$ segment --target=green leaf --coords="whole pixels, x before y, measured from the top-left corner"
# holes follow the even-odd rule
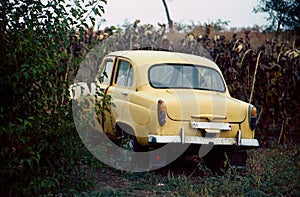
[[[73,0],[73,1],[77,7],[80,7],[80,4],[78,0]]]
[[[82,21],[81,20],[81,24],[87,29],[89,29],[89,28],[88,24]]]
[[[97,15],[100,16],[102,15],[100,14],[98,9],[96,8],[92,8],[93,13],[97,16]]]
[[[95,22],[95,18],[91,16],[89,16],[89,17],[91,24],[93,24],[94,26]]]
[[[98,8],[103,12],[101,13],[105,13],[104,7],[100,5],[98,5]]]

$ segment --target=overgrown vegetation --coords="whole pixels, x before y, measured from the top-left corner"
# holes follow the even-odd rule
[[[107,28],[103,31],[94,32],[88,27],[85,18],[94,23],[94,18],[91,14],[102,15],[104,0],[95,0],[83,6],[78,0],[69,6],[62,0],[48,1],[44,3],[34,0],[24,2],[0,0],[0,25],[0,85],[0,141],[1,145],[0,156],[0,186],[1,196],[70,195],[79,194],[94,188],[97,173],[102,164],[93,157],[84,147],[75,129],[67,90],[75,75],[85,78],[96,73],[77,73],[78,65],[94,45],[101,42],[99,48],[102,53],[97,56],[94,63],[110,51],[142,48],[171,50],[210,57],[220,65],[233,96],[246,101],[251,100],[259,109],[260,113],[257,132],[260,143],[269,148],[250,151],[250,163],[245,174],[237,174],[234,170],[221,177],[217,177],[202,165],[197,166],[198,176],[180,175],[169,174],[161,177],[155,172],[143,174],[118,173],[128,181],[129,188],[111,189],[100,188],[94,195],[126,195],[135,194],[176,196],[181,195],[197,196],[226,195],[240,196],[240,194],[253,196],[276,195],[299,195],[299,147],[293,145],[299,143],[299,89],[300,85],[299,48],[299,35],[290,35],[276,38],[271,34],[263,34],[246,30],[238,33],[225,33],[207,24],[188,33],[168,32],[164,23],[157,29],[152,25],[140,25],[138,21],[117,32],[114,28]],[[283,145],[269,147],[275,142]],[[89,6],[91,13],[85,11]],[[96,68],[88,68],[92,71]]]
[[[87,32],[87,19],[94,23],[96,15],[100,15],[103,11],[103,4],[106,0],[97,0],[82,4],[79,0],[69,4],[63,0],[45,1],[29,0],[31,1],[0,0],[0,43],[1,51],[0,60],[1,64],[0,71],[1,94],[0,107],[1,114],[0,119],[0,142],[1,146],[0,155],[0,190],[2,196],[27,196],[60,194],[69,195],[88,189],[92,184],[91,165],[100,165],[84,147],[74,128],[68,95],[69,77],[70,70],[76,70],[83,57],[83,51],[80,41]],[[86,9],[90,9],[94,12],[88,13]]]

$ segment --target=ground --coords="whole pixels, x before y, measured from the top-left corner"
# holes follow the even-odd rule
[[[100,194],[100,196],[104,195],[104,196],[112,194],[113,195],[120,195],[124,194],[132,196],[152,196],[157,195],[161,189],[160,195],[161,193],[167,194],[174,195],[174,191],[167,189],[168,185],[164,183],[166,177],[185,177],[189,178],[192,182],[196,182],[199,176],[205,175],[199,166],[202,162],[203,163],[202,159],[194,155],[195,156],[188,156],[168,166],[151,172],[141,173],[128,173],[117,170],[112,168],[108,166],[105,166],[98,172],[97,177],[96,193]]]
[[[262,147],[248,151],[248,162],[245,171],[237,171],[231,168],[223,175],[219,175],[213,172],[204,165],[203,159],[196,156],[189,156],[182,158],[168,166],[151,172],[135,173],[120,171],[107,166],[104,166],[97,171],[96,176],[96,186],[93,192],[84,193],[85,196],[300,196],[300,161],[299,146],[289,146],[276,144],[271,147]]]

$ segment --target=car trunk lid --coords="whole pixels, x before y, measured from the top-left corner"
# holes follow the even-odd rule
[[[223,122],[240,122],[244,121],[247,112],[242,102],[232,98],[223,93],[215,92],[200,90],[171,90],[166,90],[169,94],[164,98],[167,108],[167,113],[169,118],[178,121],[188,121],[196,119],[202,119],[203,121],[207,121],[214,122],[212,121]]]

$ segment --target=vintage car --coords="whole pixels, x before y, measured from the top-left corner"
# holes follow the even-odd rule
[[[206,58],[188,54],[164,51],[136,50],[120,51],[110,53],[103,59],[98,76],[97,84],[105,95],[110,95],[113,103],[106,112],[105,119],[98,117],[105,133],[113,139],[120,139],[124,134],[129,138],[128,142],[130,147],[135,151],[146,150],[142,148],[172,143],[203,145],[213,144],[214,148],[223,153],[229,151],[245,154],[246,149],[260,146],[255,136],[255,130],[257,118],[257,109],[251,104],[235,99],[231,97],[221,72],[217,65],[212,61]],[[232,158],[237,156],[230,154]],[[234,160],[246,160],[243,158]]]

